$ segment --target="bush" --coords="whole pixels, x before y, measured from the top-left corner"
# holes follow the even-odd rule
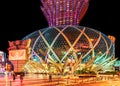
[[[76,74],[97,74],[95,72],[90,70],[84,69],[80,70],[76,70]]]

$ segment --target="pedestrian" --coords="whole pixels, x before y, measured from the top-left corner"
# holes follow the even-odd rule
[[[13,81],[15,81],[16,77],[15,73],[13,73]]]
[[[52,74],[49,74],[49,82],[52,82]]]
[[[21,74],[20,75],[21,84],[23,81],[23,76],[25,75]]]

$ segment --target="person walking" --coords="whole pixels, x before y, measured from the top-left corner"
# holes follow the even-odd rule
[[[14,82],[16,78],[16,74],[14,73],[13,73],[13,80]]]
[[[24,76],[25,75],[21,74],[20,75],[21,84],[23,82],[23,78]]]
[[[49,82],[52,82],[52,74],[49,74]]]

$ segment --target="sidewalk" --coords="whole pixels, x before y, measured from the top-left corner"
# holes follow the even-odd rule
[[[53,76],[52,81],[53,82],[49,82],[48,76],[44,75],[26,75],[24,78],[22,84],[19,78],[19,76],[17,76],[17,78],[14,82],[13,80],[9,78],[6,84],[6,79],[5,77],[1,78],[0,79],[0,86],[120,86],[120,78],[116,77],[114,78],[110,77],[112,78],[104,77],[97,77],[83,78],[75,77],[67,78],[61,77],[61,78],[57,76]]]

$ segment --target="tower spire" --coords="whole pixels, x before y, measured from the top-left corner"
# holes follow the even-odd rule
[[[80,22],[86,12],[88,8],[89,2],[89,0],[41,0],[42,4],[41,9],[43,12],[48,22],[49,26],[53,26],[68,25],[79,25]]]

